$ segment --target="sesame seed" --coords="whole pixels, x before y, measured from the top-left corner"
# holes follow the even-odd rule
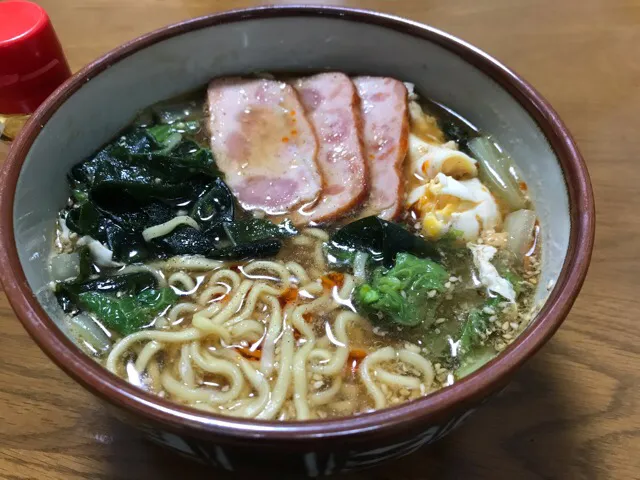
[[[447,282],[443,285],[448,289],[451,288],[451,282]]]
[[[458,281],[458,278],[454,276],[451,276],[449,279],[449,281],[454,283]]]
[[[501,328],[503,331],[507,331],[509,328],[509,322],[506,322],[506,321],[502,324]]]
[[[441,324],[445,322],[447,320],[444,318],[439,318],[434,322],[437,324]]]
[[[495,315],[493,315],[489,317],[489,321],[492,322],[496,322],[497,320],[497,316]]]
[[[427,298],[432,298],[436,296],[437,292],[436,290],[432,290],[430,291],[429,291],[427,295],[429,297]]]
[[[519,324],[514,322],[510,322],[510,324],[508,325],[510,325],[512,329],[517,329],[519,326]]]

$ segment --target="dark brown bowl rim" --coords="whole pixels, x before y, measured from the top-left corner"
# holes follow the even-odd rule
[[[189,20],[165,27],[123,44],[82,69],[50,96],[32,117],[13,146],[0,175],[0,276],[11,305],[25,328],[45,353],[69,375],[93,393],[117,406],[177,431],[186,431],[195,436],[239,441],[261,438],[274,442],[304,442],[367,433],[380,435],[406,428],[409,424],[439,418],[465,405],[470,405],[505,384],[510,375],[551,337],[567,315],[585,279],[591,255],[595,230],[594,198],[586,166],[570,133],[547,101],[523,79],[486,53],[450,35],[428,26],[390,15],[362,10],[323,6],[268,6],[219,13]],[[89,80],[115,63],[148,46],[183,33],[223,24],[275,17],[325,17],[371,24],[425,39],[452,52],[490,77],[520,103],[537,123],[560,161],[569,195],[571,227],[568,252],[558,280],[535,321],[508,349],[487,365],[452,386],[415,401],[363,415],[338,419],[303,422],[258,421],[211,415],[175,404],[143,391],[114,376],[89,358],[65,336],[43,310],[29,287],[18,257],[13,231],[13,203],[20,170],[30,148],[42,128],[60,106]]]

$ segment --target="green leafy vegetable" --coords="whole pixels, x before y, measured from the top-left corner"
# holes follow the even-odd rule
[[[196,132],[199,128],[199,122],[195,121],[189,121],[185,122],[177,122],[170,124],[161,124],[146,128],[146,131],[163,151],[167,152],[181,142],[183,135],[181,134]]]
[[[164,236],[155,238],[151,241],[152,249],[157,257],[162,257],[178,255],[204,255],[209,256],[209,253],[216,248],[215,242],[211,237],[192,227],[183,225],[176,228],[171,232]]]
[[[330,263],[339,266],[352,266],[356,252],[361,251],[369,254],[369,261],[374,265],[383,265],[387,267],[391,267],[396,256],[400,252],[408,252],[423,257],[439,258],[439,254],[432,244],[408,231],[399,224],[386,221],[374,216],[370,216],[351,223],[341,228],[330,238],[325,247]]]
[[[190,215],[193,218],[206,230],[208,227],[219,224],[221,222],[231,222],[234,217],[234,198],[231,192],[225,183],[218,177],[210,186],[208,191],[203,195],[197,199],[192,208]]]
[[[80,273],[76,281],[84,281],[91,274],[93,269],[92,264],[92,259],[90,251],[87,246],[83,246],[78,249],[77,252],[79,254],[80,262],[79,267]]]
[[[210,258],[233,260],[267,257],[276,255],[282,246],[282,239],[296,235],[298,231],[288,219],[277,225],[265,219],[251,218],[246,220],[240,220],[223,224],[224,235],[217,249],[209,253]]]
[[[138,272],[109,276],[80,282],[76,281],[72,282],[62,283],[58,286],[58,289],[73,295],[78,295],[85,292],[96,291],[104,293],[128,293],[135,294],[147,289],[155,288],[157,284],[156,278],[149,272]]]
[[[441,123],[441,128],[447,140],[452,140],[456,142],[461,149],[465,147],[468,140],[477,134],[476,132],[465,126],[459,122],[449,120]]]
[[[467,319],[463,325],[460,337],[460,345],[463,350],[469,351],[482,342],[484,337],[490,326],[489,318],[498,313],[499,304],[505,300],[501,296],[495,296],[487,299],[481,307],[472,309],[468,314]]]
[[[522,280],[520,276],[510,270],[505,271],[501,273],[502,278],[503,277],[512,284],[517,298],[519,296],[522,290]]]
[[[76,208],[71,210],[66,217],[66,224],[72,230],[82,235],[88,235],[100,242],[113,252],[114,259],[130,263],[144,260],[147,256],[147,249],[140,233],[129,231],[123,227],[117,222],[91,202],[86,202]]]
[[[460,379],[469,375],[493,359],[496,355],[496,351],[491,347],[477,349],[471,354],[465,356],[462,361],[462,364],[455,372],[456,379]]]
[[[431,323],[434,319],[435,311],[440,301],[438,296],[429,295],[430,291],[443,292],[445,289],[444,285],[449,276],[447,271],[439,264],[429,259],[421,259],[407,253],[398,253],[394,267],[389,270],[379,266],[374,270],[371,281],[360,285],[355,291],[356,308],[374,322],[410,326],[414,326],[424,323]]]
[[[59,302],[66,313],[73,311],[74,305],[78,300],[78,296],[83,293],[90,292],[98,292],[108,294],[136,294],[142,292],[143,290],[156,288],[157,284],[156,278],[150,272],[138,272],[134,273],[124,274],[103,277],[84,281],[76,280],[68,282],[64,282],[57,284],[55,292]]]
[[[100,164],[96,170],[91,188],[92,192],[99,192],[110,195],[117,195],[122,192],[141,200],[155,198],[174,203],[182,204],[186,201],[198,196],[205,191],[210,179],[198,175],[189,168],[175,165],[164,168],[161,161],[145,162],[113,157],[111,161]]]
[[[85,310],[94,314],[100,319],[105,326],[123,335],[127,335],[141,329],[159,314],[178,300],[177,294],[170,288],[163,288],[158,290],[152,289],[144,290],[136,295],[130,294],[119,297],[95,291],[82,293],[79,296],[79,303]]]
[[[235,259],[250,256],[272,256],[279,251],[282,245],[281,239],[298,233],[290,222],[278,226],[266,220],[248,220],[236,219],[235,199],[216,168],[211,151],[195,142],[192,135],[200,129],[199,120],[192,120],[193,105],[181,103],[172,106],[172,114],[166,118],[154,109],[142,113],[136,125],[128,128],[116,139],[87,160],[73,167],[69,176],[74,202],[66,215],[68,228],[81,235],[89,235],[112,251],[114,260],[127,264],[152,258],[165,258],[172,255],[197,254],[213,258]],[[141,234],[145,229],[165,223],[179,215],[187,214],[198,223],[198,228],[182,225],[162,237],[157,237],[147,242]]]
[[[273,238],[284,238],[297,235],[298,231],[289,219],[277,225],[266,219],[250,218],[252,219],[225,224],[225,230],[234,245]]]
[[[275,238],[263,239],[244,244],[239,244],[234,246],[213,250],[207,255],[211,258],[225,260],[237,260],[275,256],[280,250],[282,246],[282,241]]]

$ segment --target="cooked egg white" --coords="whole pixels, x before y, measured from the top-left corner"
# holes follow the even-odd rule
[[[489,291],[500,295],[511,302],[515,302],[516,295],[512,284],[507,280],[499,275],[496,268],[491,262],[491,260],[497,252],[497,248],[487,245],[481,245],[469,243],[468,247],[472,252],[474,264],[478,270],[478,276],[480,281]]]
[[[412,172],[417,174],[423,178],[428,179],[434,178],[439,172],[457,179],[465,179],[477,176],[477,169],[475,160],[457,149],[456,143],[452,141],[439,145],[432,144],[423,140],[416,135],[410,133],[409,140],[409,147],[408,154]]]
[[[442,173],[438,173],[431,181],[414,189],[407,197],[406,206],[417,212],[420,219],[422,232],[427,238],[436,239],[441,237],[452,229],[459,232],[465,241],[475,241],[484,230],[494,230],[502,224],[502,218],[497,203],[487,188],[476,178],[459,181]]]
[[[439,127],[437,119],[434,117],[425,113],[420,105],[415,101],[410,101],[408,106],[410,125],[410,134],[429,143],[437,145],[445,143],[444,135]]]

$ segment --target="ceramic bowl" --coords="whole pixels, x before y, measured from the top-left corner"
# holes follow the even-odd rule
[[[504,387],[519,367],[551,337],[570,310],[585,278],[593,244],[594,206],[587,170],[571,136],[552,108],[528,83],[487,54],[450,35],[424,25],[384,14],[328,7],[266,7],[212,15],[169,26],[126,43],[83,69],[53,94],[34,115],[15,144],[3,168],[0,184],[0,278],[17,316],[44,352],[76,381],[110,405],[116,414],[147,432],[151,438],[183,454],[227,470],[258,469],[317,476],[369,467],[412,452],[446,435],[483,402]],[[334,420],[281,423],[221,417],[173,404],[118,379],[81,352],[68,338],[61,326],[62,313],[49,290],[46,261],[51,245],[55,217],[68,195],[65,176],[69,168],[110,139],[145,106],[200,86],[215,76],[280,71],[310,72],[330,69],[361,74],[387,75],[415,83],[417,91],[447,105],[496,138],[510,152],[524,174],[537,208],[543,234],[542,276],[537,294],[541,307],[534,321],[508,349],[480,370],[453,385],[424,398],[376,412]]]

